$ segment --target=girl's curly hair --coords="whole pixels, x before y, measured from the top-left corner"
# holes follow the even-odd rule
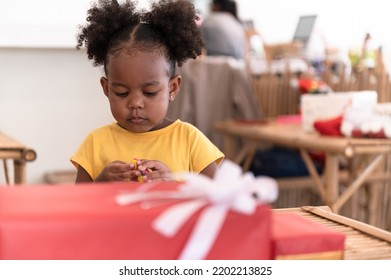
[[[136,6],[137,2],[133,2],[129,0],[124,0],[121,4],[116,0],[99,0],[93,4],[87,13],[87,24],[79,26],[79,32],[77,36],[77,48],[80,49],[84,44],[87,50],[88,59],[93,60],[93,66],[103,65],[106,68],[108,54],[113,54],[122,49],[126,45],[128,53],[133,49],[145,51],[150,51],[161,50],[169,62],[171,75],[175,74],[175,66],[176,62],[180,66],[190,58],[195,58],[202,53],[203,43],[200,32],[195,22],[198,16],[193,4],[185,0],[157,0],[151,3],[151,8],[149,11],[145,10],[137,11]]]

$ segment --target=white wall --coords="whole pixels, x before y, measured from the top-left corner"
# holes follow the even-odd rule
[[[366,32],[370,32],[378,43],[386,48],[391,48],[391,37],[388,32],[391,20],[387,6],[387,1],[381,0],[359,0],[353,1],[339,0],[316,1],[312,0],[237,0],[240,19],[250,19],[254,20],[256,27],[268,43],[285,42],[291,40],[299,15],[317,14],[316,31],[323,35],[329,46],[333,47],[348,48],[360,45]],[[32,46],[73,47],[77,25],[83,22],[91,0],[20,0],[16,1],[0,0],[0,46],[28,45]],[[192,0],[206,15],[210,0]],[[139,0],[139,7],[147,7],[150,0]]]
[[[28,183],[36,183],[42,181],[42,177],[45,172],[55,170],[72,169],[69,159],[88,132],[92,129],[112,121],[107,99],[102,92],[99,81],[101,74],[100,69],[93,68],[84,51],[77,51],[73,49],[50,49],[0,48],[0,130],[36,150],[38,159],[27,164]],[[2,169],[0,172],[0,183],[4,182]]]
[[[89,131],[94,128],[113,121],[106,99],[101,90],[99,80],[101,74],[99,69],[93,68],[83,51],[74,50],[76,28],[77,24],[84,21],[86,7],[89,7],[90,0],[22,0],[16,1],[0,0],[0,130],[13,136],[36,150],[38,155],[37,160],[27,164],[28,183],[41,183],[43,174],[48,171],[67,169],[72,169],[69,158]],[[245,19],[253,19],[257,28],[268,43],[291,41],[299,15],[318,13],[316,29],[325,36],[330,47],[346,48],[360,46],[366,32],[370,32],[378,43],[382,45],[387,52],[391,45],[391,38],[388,29],[391,25],[391,20],[384,0],[356,1],[331,0],[325,1],[301,0],[272,0],[268,1],[254,0],[238,0],[240,18]],[[4,182],[3,174],[0,169],[0,183]],[[145,7],[149,1],[138,1]]]
[[[72,48],[75,44],[75,35],[79,24],[85,23],[86,12],[93,0],[11,0],[0,0],[0,46],[6,46],[10,47],[14,46],[47,47],[68,47]],[[138,7],[143,8],[148,6],[149,0],[139,0]]]

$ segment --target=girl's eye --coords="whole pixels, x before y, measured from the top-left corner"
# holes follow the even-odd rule
[[[126,97],[128,94],[128,92],[123,92],[125,93],[115,93],[116,96],[121,97]]]
[[[143,94],[148,97],[152,97],[156,95],[158,92],[157,91],[155,92],[144,92]]]

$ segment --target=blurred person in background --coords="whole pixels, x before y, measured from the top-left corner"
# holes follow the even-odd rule
[[[205,18],[200,27],[201,32],[204,40],[206,55],[215,56],[229,56],[238,59],[244,59],[246,54],[247,44],[247,39],[244,28],[237,15],[237,3],[233,0],[212,0],[211,5],[211,12],[209,16]]]

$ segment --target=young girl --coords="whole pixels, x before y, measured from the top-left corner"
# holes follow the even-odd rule
[[[212,177],[225,155],[192,125],[179,120],[173,121],[166,118],[166,114],[169,104],[179,93],[182,77],[176,74],[176,65],[181,66],[187,59],[194,58],[201,54],[203,44],[196,23],[197,16],[193,5],[185,0],[162,0],[151,4],[151,10],[136,11],[136,2],[126,1],[119,3],[115,0],[100,0],[88,10],[87,23],[79,29],[77,48],[86,46],[88,57],[97,66],[103,65],[105,75],[100,81],[104,93],[108,99],[112,114],[116,122],[92,131],[86,138],[75,154],[71,157],[71,161],[77,168],[77,182],[122,181],[137,180],[141,177],[143,181],[164,180],[174,180],[176,172],[196,172]]]

